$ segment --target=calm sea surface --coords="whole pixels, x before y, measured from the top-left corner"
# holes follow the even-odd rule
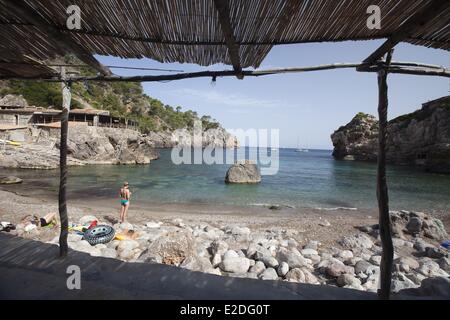
[[[311,150],[307,153],[297,152],[292,149],[281,149],[273,152],[273,156],[279,155],[279,170],[276,175],[264,176],[261,185],[228,185],[224,183],[224,178],[229,165],[176,165],[171,162],[171,150],[160,150],[161,158],[146,166],[98,166],[70,167],[69,194],[74,200],[86,197],[115,198],[122,181],[129,181],[135,199],[158,203],[194,203],[225,205],[253,205],[274,204],[287,205],[296,207],[331,208],[339,207],[358,208],[376,208],[376,165],[372,163],[333,160],[329,150]],[[391,209],[434,210],[450,212],[450,175],[428,173],[405,167],[388,167],[388,181],[390,192]],[[7,188],[21,193],[46,194],[58,191],[58,171],[21,170],[0,169],[3,175],[16,175],[25,179],[23,184]],[[245,150],[241,149],[237,152],[242,154]]]

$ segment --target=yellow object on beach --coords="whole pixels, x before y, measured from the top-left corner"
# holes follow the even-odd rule
[[[117,240],[126,240],[127,238],[125,235],[121,234],[116,234],[114,239]]]
[[[19,142],[8,140],[6,140],[0,139],[0,142],[11,145],[17,146],[21,146],[21,143]]]
[[[83,232],[83,229],[87,227],[84,226],[77,226],[73,227],[69,227],[69,231],[78,231]]]

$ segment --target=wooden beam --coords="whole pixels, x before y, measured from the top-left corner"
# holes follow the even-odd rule
[[[218,17],[219,21],[226,44],[231,62],[237,78],[239,79],[243,79],[242,68],[240,60],[240,48],[236,41],[233,28],[231,22],[229,4],[229,0],[214,0],[215,6],[218,12]]]
[[[67,241],[68,235],[68,221],[66,192],[68,171],[67,166],[67,154],[68,150],[67,146],[68,130],[68,118],[70,109],[71,97],[71,83],[66,81],[61,83],[63,103],[62,103],[60,138],[60,180],[58,202],[61,228],[59,237],[60,257],[65,258],[68,252],[68,245]],[[64,80],[66,78],[65,69],[63,66],[61,76]]]
[[[386,175],[386,153],[387,131],[388,119],[387,121],[388,103],[388,89],[387,80],[388,70],[391,60],[392,50],[388,55],[383,67],[378,72],[378,79],[379,101],[378,108],[379,120],[378,149],[377,172],[377,196],[379,212],[379,227],[382,246],[382,254],[380,268],[380,289],[378,293],[380,299],[389,299],[390,295],[392,272],[394,248],[393,247],[391,229],[391,222],[389,210],[389,204],[388,189]]]
[[[73,41],[65,35],[49,24],[43,18],[36,14],[32,8],[27,5],[24,1],[10,0],[6,0],[5,4],[8,10],[23,18],[36,27],[47,33],[63,50],[69,53],[72,53],[82,61],[96,70],[101,74],[105,76],[109,76],[113,73],[93,57],[91,53]]]
[[[436,16],[436,15],[450,7],[450,1],[446,0],[432,0],[429,4],[425,6],[404,23],[376,50],[367,58],[363,62],[370,65],[375,64],[379,60],[387,53],[399,43],[416,33],[424,25]]]
[[[147,82],[170,81],[205,77],[212,78],[236,76],[236,71],[225,70],[223,71],[206,71],[165,75],[120,76],[115,75],[109,76],[76,76],[67,78],[73,82],[87,81],[124,82]],[[280,74],[310,72],[337,69],[352,69],[356,68],[360,72],[379,72],[379,66],[369,66],[363,63],[337,63],[306,67],[301,67],[259,70],[254,71],[248,70],[241,71],[245,77],[255,77]],[[389,68],[389,73],[405,74],[427,76],[437,76],[450,78],[450,71],[440,66],[410,62],[392,62]],[[25,77],[21,77],[14,75],[0,76],[0,80],[14,79],[17,80],[34,80],[50,82],[62,82],[61,78],[52,76],[46,77],[41,76]]]

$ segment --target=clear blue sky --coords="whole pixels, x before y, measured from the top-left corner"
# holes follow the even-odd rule
[[[218,120],[225,128],[242,129],[257,128],[280,129],[280,143],[282,147],[296,147],[298,138],[302,146],[320,149],[332,149],[330,134],[340,126],[349,122],[356,113],[360,111],[376,115],[377,109],[377,79],[375,73],[362,73],[349,69],[282,75],[277,75],[239,80],[235,78],[218,78],[214,87],[208,78],[182,80],[165,83],[142,83],[147,94],[162,101],[167,104],[197,111],[200,115],[207,114]],[[259,68],[295,67],[340,62],[360,62],[382,43],[381,41],[366,41],[320,44],[308,44],[275,46]],[[450,94],[450,80],[446,78],[406,75],[389,75],[390,119],[402,114],[408,113],[420,108],[421,103]],[[450,67],[450,56],[449,52],[404,44],[400,44],[394,52],[394,60],[423,62]],[[229,66],[219,65],[204,67],[192,64],[162,64],[149,59],[123,59],[99,56],[98,59],[105,64],[157,68],[180,69],[184,71],[216,70],[229,69]],[[161,72],[141,71],[134,71],[114,69],[115,73],[122,75],[149,74],[156,74]]]

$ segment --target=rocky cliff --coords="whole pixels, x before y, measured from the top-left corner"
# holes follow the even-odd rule
[[[184,135],[173,135],[170,131],[160,132],[152,132],[148,134],[142,134],[137,131],[126,129],[99,127],[89,126],[85,123],[70,123],[69,127],[68,146],[68,165],[102,164],[147,164],[159,157],[158,148],[169,148],[175,146],[184,146],[191,141],[190,137],[191,133],[187,130]],[[0,155],[0,167],[38,169],[53,169],[59,167],[59,145],[60,129],[56,127],[39,127],[30,126],[25,129],[0,132],[0,139],[6,140],[21,141],[21,146],[1,146]],[[211,145],[228,148],[235,147],[236,143],[236,138],[222,129],[210,129],[204,135],[202,146]]]
[[[409,114],[391,120],[388,125],[387,160],[391,164],[420,166],[430,171],[437,172],[450,173],[450,95],[424,104],[421,109]],[[333,156],[337,159],[371,161],[376,161],[377,157],[378,129],[378,122],[375,117],[367,114],[359,113],[346,125],[341,127],[330,136],[334,145]]]
[[[91,127],[83,124],[71,124],[69,128],[68,145],[68,165],[102,164],[148,164],[151,160],[158,159],[158,153],[154,148],[151,141],[136,131],[124,129]],[[6,138],[23,141],[20,146],[7,146],[0,154],[0,167],[39,169],[51,169],[59,167],[59,128],[41,128],[29,127],[28,129],[11,132]]]

